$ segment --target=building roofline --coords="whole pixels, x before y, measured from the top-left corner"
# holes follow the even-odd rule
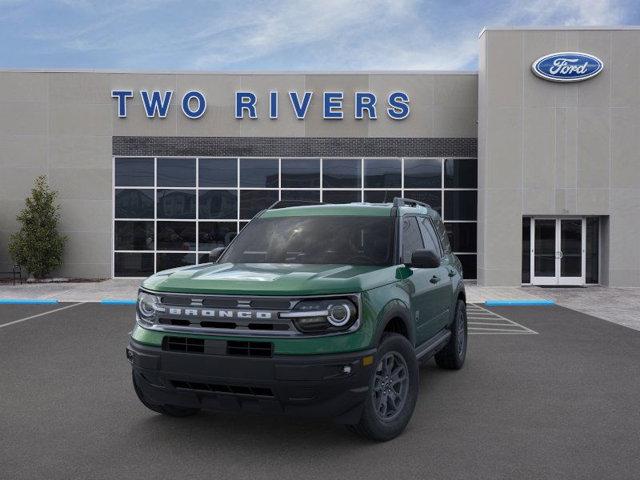
[[[574,31],[609,31],[640,30],[640,26],[636,25],[619,25],[617,26],[522,26],[518,27],[514,26],[485,26],[478,35],[479,39],[486,31],[537,31],[559,30]]]
[[[83,73],[106,74],[126,74],[149,75],[232,75],[236,76],[243,75],[292,75],[290,76],[299,75],[478,75],[478,71],[474,70],[395,70],[346,70],[312,71],[303,70],[299,71],[292,70],[280,71],[273,71],[267,70],[261,71],[249,70],[227,71],[151,70],[130,70],[108,69],[84,69],[62,68],[20,68],[0,67],[0,73]]]

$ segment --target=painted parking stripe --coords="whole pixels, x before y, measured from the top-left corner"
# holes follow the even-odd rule
[[[104,305],[134,305],[136,304],[136,300],[131,299],[103,299],[99,302]]]
[[[30,316],[19,319],[0,325],[0,328],[2,328],[19,323],[46,315],[57,312],[75,307],[83,304],[81,301],[80,303],[76,303],[59,308],[51,310]]]
[[[472,309],[468,309],[468,332],[471,334],[500,334],[504,335],[523,334],[537,334],[537,332],[526,327],[503,316],[478,305],[473,305]]]
[[[4,298],[0,298],[0,304],[13,305],[40,305],[57,304],[60,302],[56,299],[26,299]]]

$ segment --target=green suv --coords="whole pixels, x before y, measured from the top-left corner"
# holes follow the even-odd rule
[[[142,403],[153,411],[172,416],[189,416],[203,409],[314,416],[334,418],[354,431],[377,441],[389,440],[403,431],[412,416],[419,392],[419,363],[435,355],[436,364],[445,369],[461,369],[465,359],[467,343],[466,306],[461,264],[452,253],[445,228],[437,212],[418,201],[396,198],[392,204],[283,205],[283,201],[257,215],[228,246],[211,251],[209,263],[159,272],[144,281],[138,295],[136,323],[126,352],[133,369],[133,386]]]

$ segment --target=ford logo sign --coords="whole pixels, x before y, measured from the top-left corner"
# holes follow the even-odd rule
[[[593,77],[602,71],[604,65],[600,59],[592,55],[578,52],[559,52],[546,55],[533,62],[532,68],[533,73],[539,77],[546,80],[558,82],[573,82],[582,81]]]

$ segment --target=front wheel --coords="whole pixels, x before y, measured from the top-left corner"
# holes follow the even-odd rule
[[[367,438],[377,441],[385,441],[393,439],[403,431],[408,423],[414,411],[419,389],[419,370],[413,346],[405,337],[397,334],[385,334],[382,339],[378,351],[376,368],[373,372],[369,387],[369,391],[359,423],[350,427],[351,430]]]
[[[445,347],[435,355],[436,364],[441,368],[448,369],[459,369],[463,367],[466,356],[467,344],[467,320],[466,305],[463,300],[458,300],[456,308],[455,318],[451,326],[451,336],[449,341]]]

